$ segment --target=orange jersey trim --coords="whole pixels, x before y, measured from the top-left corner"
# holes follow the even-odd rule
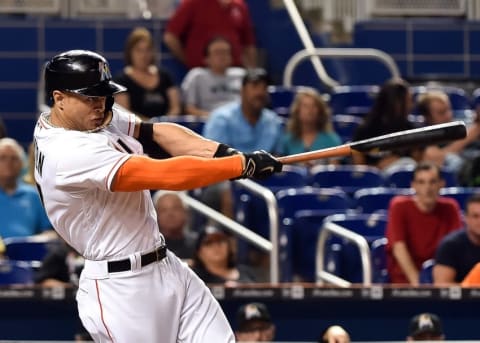
[[[238,155],[220,158],[205,158],[189,156],[182,156],[159,160],[136,155],[131,157],[118,169],[111,186],[111,191],[136,191],[150,189],[179,190],[188,190],[202,187],[240,176],[243,170],[242,163],[242,156]]]

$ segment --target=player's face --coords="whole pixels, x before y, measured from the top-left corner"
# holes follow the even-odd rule
[[[4,180],[8,180],[15,179],[20,175],[22,168],[22,161],[18,153],[13,147],[7,145],[0,148],[0,179]]]
[[[177,195],[173,194],[165,194],[158,200],[156,205],[157,215],[157,220],[159,225],[160,231],[168,237],[177,236],[182,237],[184,227],[186,223],[187,217],[186,210],[181,199]]]
[[[412,182],[412,186],[415,191],[417,201],[423,206],[430,208],[435,204],[439,195],[440,188],[445,184],[438,174],[437,170],[433,168],[430,169],[417,171]]]
[[[61,92],[64,96],[62,99],[63,115],[64,126],[69,129],[83,131],[96,129],[104,123],[105,117],[105,105],[106,97],[90,97],[67,92]]]
[[[438,99],[433,99],[430,103],[429,108],[430,112],[430,116],[431,124],[439,124],[446,123],[452,121],[453,117],[452,111],[449,103]]]
[[[152,63],[153,55],[153,50],[151,45],[148,41],[144,40],[140,40],[138,43],[133,46],[131,53],[131,58],[132,64],[135,68],[144,69],[148,67]]]
[[[212,70],[216,71],[221,72],[225,71],[228,67],[230,67],[232,62],[231,47],[227,42],[222,40],[212,42],[208,48],[208,55],[206,59],[206,63]]]
[[[465,216],[465,220],[468,234],[471,238],[476,244],[480,244],[480,203],[476,202],[471,202],[467,207]]]

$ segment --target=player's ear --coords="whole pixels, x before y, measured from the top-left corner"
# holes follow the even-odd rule
[[[54,90],[52,94],[52,96],[55,104],[56,103],[60,103],[64,98],[64,94],[61,92],[57,90]]]

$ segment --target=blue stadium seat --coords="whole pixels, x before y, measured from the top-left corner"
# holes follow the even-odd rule
[[[296,189],[289,189],[278,191],[277,196],[279,211],[279,219],[282,232],[287,232],[289,237],[291,237],[291,243],[292,250],[291,255],[294,274],[298,275],[305,281],[313,282],[315,279],[315,255],[317,238],[324,218],[329,215],[336,213],[345,213],[348,209],[349,205],[348,196],[342,191],[337,189],[321,188],[304,187]]]
[[[283,117],[289,117],[291,103],[292,103],[296,93],[297,87],[292,87],[276,86],[272,85],[268,87],[268,91],[270,96],[270,107],[278,114]]]
[[[4,242],[6,249],[6,256],[11,260],[24,261],[28,261],[30,262],[35,261],[41,263],[52,245],[60,244],[58,240],[53,240],[45,237],[31,236],[26,237],[13,237],[5,238]]]
[[[411,194],[411,189],[402,189],[379,187],[375,187],[373,188],[367,188],[361,189],[354,193],[353,198],[356,204],[358,211],[364,213],[377,213],[381,210],[388,210],[388,208],[390,201],[394,196],[404,194]]]
[[[369,111],[374,102],[376,96],[379,91],[379,87],[375,85],[354,85],[350,86],[338,86],[333,89],[329,103],[331,109],[333,114],[345,114],[363,116]]]
[[[311,185],[317,187],[336,187],[341,189],[351,195],[360,188],[377,187],[384,185],[384,180],[380,170],[374,167],[363,165],[316,165],[310,169],[311,177]]]
[[[433,275],[432,275],[434,264],[435,266],[435,260],[433,259],[428,259],[422,263],[422,266],[419,273],[419,283],[422,284],[433,284]]]
[[[203,128],[206,122],[207,118],[188,114],[183,115],[175,116],[166,115],[168,116],[163,116],[152,118],[151,122],[170,122],[178,124],[186,127],[199,134],[202,134]]]
[[[440,191],[440,195],[450,197],[456,199],[462,211],[466,211],[466,203],[468,199],[469,198],[473,195],[476,194],[480,194],[480,188],[470,187],[445,187],[447,188],[442,188]]]
[[[362,123],[363,119],[357,116],[351,115],[337,114],[332,117],[333,126],[335,131],[341,138],[343,143],[346,143],[351,141],[357,127]]]
[[[390,282],[387,266],[386,257],[386,253],[385,249],[389,239],[385,238],[380,238],[372,242],[371,247],[372,274],[372,283],[380,283],[385,284]]]
[[[34,280],[34,274],[32,269],[30,265],[26,262],[21,261],[5,260],[0,260],[0,285],[4,286],[11,285],[29,285],[33,284]]]
[[[264,180],[258,180],[257,182],[262,185],[270,189],[275,192],[282,189],[300,187],[307,186],[309,182],[309,176],[307,168],[302,166],[296,165],[284,165],[281,173],[275,173],[270,177]]]
[[[389,174],[385,175],[385,186],[389,187],[402,188],[409,188],[413,177],[414,166],[408,165],[410,166],[400,166],[391,171]],[[458,186],[458,182],[456,176],[454,172],[446,169],[442,169],[441,172],[443,178],[445,182],[445,187],[454,187]]]

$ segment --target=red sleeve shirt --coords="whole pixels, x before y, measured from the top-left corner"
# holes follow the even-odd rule
[[[436,249],[441,239],[447,234],[462,227],[462,223],[460,215],[461,212],[457,202],[453,199],[444,197],[440,197],[433,211],[427,213],[421,212],[415,204],[412,196],[398,196],[393,198],[390,204],[386,234],[388,240],[387,251],[387,266],[392,283],[408,283],[407,279],[393,255],[392,250],[394,243],[404,241],[417,268],[420,269],[423,262],[426,260],[434,257]]]
[[[209,40],[217,36],[222,36],[230,41],[232,47],[233,63],[238,66],[242,66],[242,54],[245,47],[255,45],[253,27],[247,5],[241,0],[231,0],[230,4],[225,6],[221,5],[219,0],[183,0],[170,20],[167,25],[166,31],[175,35],[182,43],[185,53],[188,67],[191,68],[199,66],[204,66],[204,49]]]

